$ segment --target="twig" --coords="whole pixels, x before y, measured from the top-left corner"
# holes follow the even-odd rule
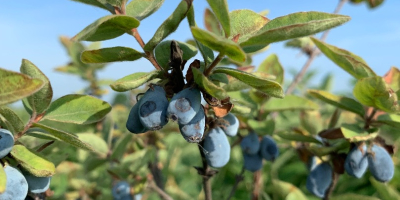
[[[285,94],[291,94],[294,90],[296,86],[302,79],[305,74],[305,73],[311,64],[314,60],[319,54],[320,53],[317,48],[314,48],[311,52],[309,57],[305,64],[303,66],[299,73],[296,75],[293,81],[289,86]],[[343,6],[348,0],[340,0],[339,3],[335,9],[333,13],[335,14],[339,13]],[[324,32],[320,39],[321,41],[325,41],[330,31],[331,30],[328,30]]]
[[[169,196],[169,195],[157,186],[154,182],[155,181],[150,181],[148,185],[148,187],[158,194],[159,195],[161,199],[166,200],[173,200],[173,198]]]
[[[205,155],[203,151],[201,146],[199,144],[199,150],[201,155],[203,167],[202,171],[203,171],[202,177],[203,179],[203,188],[205,196],[205,200],[212,200],[212,192],[211,183],[209,180],[212,176],[213,175],[209,176],[209,167],[206,160]]]
[[[236,175],[236,180],[234,186],[233,186],[231,191],[227,199],[228,200],[232,199],[230,198],[233,197],[234,194],[237,189],[238,185],[244,178],[243,173],[244,175],[245,168],[244,170],[244,166],[243,166],[241,171],[239,175]]]
[[[377,109],[373,108],[373,109],[370,115],[368,117],[366,112],[365,117],[365,122],[364,129],[368,129],[371,124],[372,121],[374,117],[377,112]]]
[[[40,152],[42,151],[49,146],[55,142],[54,140],[51,141],[44,144],[35,151]]]
[[[215,57],[215,59],[206,70],[205,69],[204,75],[207,76],[211,74],[211,72],[216,65],[223,59],[224,55],[225,54],[219,53],[217,57],[216,59]]]
[[[14,137],[14,141],[16,141],[25,134],[28,129],[32,126],[32,124],[37,122],[43,117],[44,113],[37,115],[36,111],[33,111],[30,119],[26,125],[25,125],[24,129],[20,132]]]
[[[150,170],[156,184],[161,190],[164,190],[165,186],[164,185],[163,179],[161,171],[157,165],[157,161],[153,162],[149,162],[148,164],[148,167]]]
[[[325,193],[323,200],[329,200],[331,194],[332,194],[334,189],[335,189],[339,176],[339,174],[337,174],[337,173],[333,171],[332,174],[332,181],[329,187]]]
[[[259,170],[253,173],[253,185],[252,198],[250,199],[254,200],[258,200],[260,199],[259,197],[261,189],[262,183],[262,175],[261,170]]]
[[[146,50],[145,55],[146,55],[145,58],[148,59],[157,70],[163,70],[157,62],[152,52],[147,52]],[[132,35],[143,49],[145,45],[145,44],[138,31],[135,27],[134,29],[130,30],[132,31]]]

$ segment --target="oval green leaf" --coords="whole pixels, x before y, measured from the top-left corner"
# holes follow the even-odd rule
[[[206,8],[205,10],[204,17],[204,21],[205,27],[208,31],[212,32],[217,35],[221,35],[222,37],[223,33],[221,27],[221,26],[218,20],[214,14],[210,9]]]
[[[263,48],[269,44],[275,42],[311,35],[340,25],[350,20],[349,16],[340,15],[320,12],[310,11],[312,12],[302,12],[294,13],[284,16],[276,18],[270,21],[253,36],[246,41],[240,44],[246,52],[254,52]]]
[[[273,97],[282,98],[283,98],[284,94],[283,95],[283,90],[280,84],[274,81],[264,78],[262,78],[246,72],[234,69],[223,67],[218,67],[212,72],[215,73],[224,73],[233,77],[254,88],[264,93]]]
[[[185,18],[187,13],[188,13],[189,8],[191,8],[193,0],[182,0],[181,2],[170,16],[162,23],[153,36],[147,43],[143,48],[145,51],[152,52],[157,45],[170,34],[175,31],[178,27],[181,21]]]
[[[171,51],[170,47],[171,45],[172,40],[165,40],[157,45],[155,48],[155,56],[158,64],[165,69],[169,68],[168,64],[170,59]],[[196,47],[184,42],[176,41],[177,42],[178,42],[180,48],[183,52],[182,60],[188,60],[195,56],[196,55],[198,51]]]
[[[55,165],[41,156],[33,152],[22,145],[14,145],[14,146],[11,152],[10,152],[13,158],[25,169],[30,173],[35,176],[40,177],[46,177],[51,176],[55,174]]]
[[[106,114],[111,111],[111,106],[106,102],[92,96],[84,95],[73,94],[64,96],[52,102],[42,120],[47,120],[61,122],[77,124],[88,124],[96,122],[104,118]]]
[[[394,114],[385,114],[383,115],[379,115],[377,119],[377,122],[385,124],[396,128],[400,128],[400,115]]]
[[[370,133],[372,134],[367,133],[364,129],[355,124],[342,124],[340,129],[344,137],[350,142],[358,142],[370,140],[376,137],[377,135],[377,133]]]
[[[107,143],[100,137],[92,133],[79,133],[81,134],[77,134],[77,135],[79,139],[80,140],[90,145],[95,151],[97,153],[103,158],[105,158],[107,155],[109,149]]]
[[[272,54],[269,56],[258,66],[257,71],[258,72],[262,72],[273,75],[277,78],[275,79],[278,83],[283,84],[284,78],[284,70],[276,54]]]
[[[395,200],[400,199],[400,194],[398,190],[394,188],[390,185],[389,184],[380,182],[376,180],[371,176],[369,179],[374,188],[376,189],[378,193],[380,198],[383,200]]]
[[[313,38],[311,38],[314,43],[321,51],[323,53],[332,61],[337,65],[354,77],[357,79],[368,77],[376,76],[375,72],[370,68],[362,58],[346,50],[342,49],[336,47],[323,42],[317,39]]]
[[[48,133],[49,134],[55,137],[64,142],[81,149],[93,152],[95,152],[95,150],[88,144],[80,140],[77,136],[55,128],[47,126],[43,124],[38,123],[34,123],[33,126],[33,127],[37,127],[42,129]]]
[[[31,95],[41,89],[44,85],[43,81],[39,79],[30,77],[26,75],[11,71],[0,68],[0,105],[11,103]]]
[[[277,179],[274,179],[272,180],[274,191],[277,191],[273,194],[276,195],[279,199],[292,200],[307,200],[308,198],[304,195],[302,191],[294,185],[290,183],[281,181]]]
[[[122,158],[126,150],[127,146],[131,141],[132,137],[132,134],[127,134],[125,137],[121,137],[121,138],[115,145],[112,152],[111,159],[114,159],[120,161]]]
[[[236,36],[239,35],[239,39],[238,39],[237,43],[241,43],[246,41],[269,22],[269,19],[251,10],[245,9],[241,9],[243,10],[237,10],[230,12],[229,17],[230,15],[231,25],[231,33],[229,39],[231,39]]]
[[[121,61],[133,61],[138,59],[142,57],[144,55],[140,52],[134,49],[126,47],[112,47],[110,48],[105,48],[93,50],[85,51],[82,52],[81,57],[82,62],[87,63],[103,63]]]
[[[5,127],[15,135],[16,134],[22,131],[23,131],[24,127],[25,127],[24,123],[21,119],[14,111],[9,108],[4,106],[0,106],[0,125],[3,127]]]
[[[110,15],[108,16],[102,17],[83,29],[83,30],[73,37],[72,40],[79,41],[101,41],[115,38],[124,34],[125,33],[130,33],[131,29],[139,27],[140,22],[136,19],[132,17],[124,15]]]
[[[324,102],[340,108],[357,114],[361,117],[363,118],[365,114],[365,111],[363,105],[353,99],[347,97],[343,97],[337,96],[325,91],[319,90],[308,90],[308,93],[312,96],[323,101]]]
[[[31,108],[39,114],[43,113],[48,107],[50,104],[53,96],[53,92],[52,87],[46,75],[36,66],[31,62],[29,60],[23,59],[22,62],[20,69],[21,72],[34,78],[40,79],[44,82],[44,86],[38,91],[32,95],[27,97],[27,99]]]
[[[320,141],[316,139],[312,136],[303,135],[299,133],[292,133],[288,132],[284,131],[286,132],[277,132],[276,134],[280,137],[287,140],[294,141],[303,142],[307,142],[321,144],[321,142]]]
[[[193,75],[195,83],[203,90],[212,96],[220,100],[226,99],[228,96],[224,89],[216,85],[205,76],[204,75],[200,70],[196,68],[192,68]]]
[[[216,17],[219,21],[225,33],[226,37],[230,36],[230,22],[228,5],[227,0],[207,0],[207,1],[210,6]]]
[[[245,53],[238,44],[229,39],[227,39],[221,36],[216,35],[212,33],[201,29],[197,27],[191,27],[191,30],[193,35],[196,40],[213,50],[217,51],[228,56],[229,57],[233,60],[240,62],[244,62],[246,59],[246,55]]]
[[[287,110],[315,110],[319,109],[319,106],[315,103],[305,98],[299,96],[291,95],[287,95],[282,99],[275,99],[273,98],[268,101],[267,102],[262,108],[264,110],[268,112],[280,111]]]
[[[110,85],[113,90],[120,92],[128,91],[136,88],[144,84],[153,79],[158,78],[165,72],[157,70],[156,71],[148,72],[138,72],[124,77],[120,79],[119,79]]]
[[[353,90],[353,93],[357,100],[364,105],[374,107],[390,113],[396,113],[400,111],[398,103],[397,104],[398,98],[395,92],[387,85],[382,77],[377,76],[373,77],[370,77],[359,79],[356,84]]]
[[[152,1],[146,0],[132,0],[126,7],[126,15],[133,17],[139,20],[142,20],[149,16],[158,10],[164,2],[164,0],[150,0]]]
[[[114,13],[114,9],[111,5],[107,4],[104,3],[99,1],[100,0],[74,0],[72,1],[80,2],[85,4],[94,6],[100,8],[110,11],[112,13]]]

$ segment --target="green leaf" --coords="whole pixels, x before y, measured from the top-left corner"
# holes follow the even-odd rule
[[[275,129],[275,124],[274,120],[268,120],[258,121],[250,119],[247,122],[248,124],[251,128],[253,130],[259,135],[272,135]]]
[[[379,195],[379,197],[383,200],[395,200],[400,199],[400,194],[397,189],[393,188],[391,185],[384,183],[379,182],[376,180],[371,176],[369,179],[371,183],[377,191]]]
[[[376,77],[371,77],[359,79],[354,87],[353,94],[360,103],[367,106],[371,106],[382,110],[390,113],[394,113],[399,111],[398,98],[396,94],[385,82],[383,78],[378,76],[374,76]]]
[[[35,78],[22,74],[0,68],[0,105],[8,104],[26,97],[31,95],[36,92],[44,86],[44,84],[42,80]]]
[[[111,39],[115,38],[124,34],[125,33],[130,33],[133,28],[137,28],[139,26],[140,22],[136,19],[132,17],[124,15],[111,15],[102,17],[83,29],[83,30],[73,37],[72,39],[76,41],[99,41]]]
[[[139,20],[142,20],[149,16],[158,10],[164,2],[164,0],[150,0],[152,1],[144,0],[132,0],[126,7],[126,15],[133,17]]]
[[[212,72],[215,73],[224,73],[233,77],[254,88],[268,95],[273,97],[282,98],[284,97],[283,90],[280,84],[274,81],[267,79],[255,76],[255,75],[238,70],[224,67],[218,67]]]
[[[107,4],[105,4],[101,2],[98,0],[74,0],[72,1],[80,2],[85,4],[90,5],[104,9],[110,11],[112,13],[114,12],[113,7],[111,5]]]
[[[383,115],[379,115],[376,121],[382,123],[396,128],[400,128],[400,115],[394,114],[385,114]]]
[[[152,38],[147,42],[143,49],[148,52],[152,52],[155,47],[164,39],[170,34],[175,31],[178,27],[181,21],[185,18],[188,11],[192,5],[192,0],[182,0],[178,6],[174,11],[160,26],[154,34]]]
[[[249,107],[240,103],[241,102],[233,102],[234,104],[234,106],[231,111],[232,113],[242,115],[247,115],[251,113],[252,109]]]
[[[238,39],[237,43],[241,43],[246,41],[269,22],[269,19],[251,10],[245,9],[241,9],[243,10],[237,10],[230,12],[229,16],[231,21],[231,33],[229,39],[234,39],[232,38],[238,35],[239,35],[239,39]]]
[[[97,153],[103,158],[104,158],[107,156],[108,150],[108,146],[106,142],[100,137],[95,134],[91,133],[79,133],[81,134],[77,134],[77,135],[79,139],[80,140],[90,145],[94,150]]]
[[[272,181],[274,190],[275,192],[274,196],[275,195],[279,197],[279,199],[292,200],[307,200],[308,198],[304,195],[302,191],[294,185],[290,183],[281,181],[277,179],[273,179]]]
[[[170,59],[171,50],[170,48],[172,40],[165,40],[157,45],[155,48],[155,56],[158,64],[164,68],[164,69],[168,69],[169,68],[168,64]],[[183,52],[182,60],[188,60],[195,56],[196,55],[198,51],[195,46],[182,42],[176,41]]]
[[[27,97],[27,99],[31,108],[32,108],[39,114],[43,113],[48,107],[50,105],[53,95],[53,91],[50,83],[49,80],[43,72],[36,66],[31,62],[28,60],[24,59],[23,58],[22,63],[20,70],[23,73],[32,77],[32,78],[36,78],[41,80],[44,82],[44,86],[38,91],[32,95]]]
[[[283,84],[284,78],[284,70],[276,54],[272,54],[269,56],[258,66],[257,71],[258,72],[262,72],[276,76],[276,79],[275,79],[278,83]]]
[[[336,47],[323,42],[317,39],[313,38],[311,38],[312,40],[315,44],[321,51],[323,53],[332,61],[337,65],[354,77],[357,79],[376,76],[375,72],[370,68],[362,58],[346,50],[342,49]]]
[[[106,102],[92,96],[86,95],[71,94],[62,97],[52,102],[42,120],[47,120],[61,122],[79,124],[88,124],[96,122],[104,118],[105,115],[111,111],[111,106]]]
[[[315,155],[320,157],[323,156],[330,154],[330,153],[339,151],[344,149],[348,149],[350,147],[350,143],[345,139],[339,139],[334,143],[330,145],[332,146],[323,146],[315,144],[316,145],[312,145],[307,149],[309,150]]]
[[[277,132],[276,134],[280,137],[284,139],[292,141],[305,142],[309,142],[314,143],[321,144],[321,142],[313,137],[314,136],[301,135],[303,134],[290,132],[284,131],[286,132]]]
[[[138,59],[142,57],[143,56],[141,52],[137,51],[134,49],[126,47],[112,47],[110,48],[105,48],[93,50],[85,51],[82,52],[81,58],[82,62],[87,63],[104,63],[108,62],[125,61],[133,61]]]
[[[11,152],[10,152],[13,158],[25,169],[30,173],[35,176],[40,177],[46,177],[51,176],[55,174],[55,168],[54,164],[49,161],[45,159],[41,156],[33,152],[22,145],[14,145],[14,146]]]
[[[391,67],[391,69],[386,73],[384,77],[383,77],[386,83],[395,91],[399,91],[400,89],[400,71],[399,69],[395,67]]]
[[[332,197],[331,200],[380,200],[380,199],[375,197],[362,195],[358,194],[348,193],[344,194],[343,194],[335,196]]]
[[[324,102],[340,108],[357,114],[363,118],[365,114],[365,111],[363,105],[353,99],[347,97],[343,97],[337,96],[325,91],[319,90],[308,90],[308,93],[312,96]]]
[[[110,85],[113,90],[120,92],[128,91],[136,88],[146,83],[151,80],[158,78],[163,74],[163,71],[155,70],[157,71],[147,72],[138,72],[124,77],[120,79],[119,79]]]
[[[22,131],[23,131],[25,126],[23,122],[20,118],[14,111],[9,108],[4,106],[0,106],[0,124],[2,127],[6,127],[9,131],[13,133],[14,135]]]
[[[0,195],[2,192],[3,194],[6,188],[6,174],[4,170],[3,165],[1,165],[0,168]]]
[[[28,129],[25,135],[34,137],[46,140],[51,140],[60,141],[60,139],[59,138],[54,136],[50,134],[46,131],[40,128],[36,128],[32,127]],[[72,135],[75,137],[78,137],[74,135]]]
[[[254,52],[263,48],[269,44],[275,42],[311,35],[340,25],[350,20],[350,17],[342,15],[310,11],[312,12],[302,12],[294,13],[284,16],[276,18],[270,21],[253,36],[246,41],[240,44],[246,52]]]
[[[364,129],[355,124],[342,124],[340,129],[343,134],[344,137],[351,142],[358,142],[370,140],[376,137],[377,135],[377,133],[373,133],[371,134],[367,133]]]
[[[214,14],[210,9],[206,8],[205,11],[204,16],[204,20],[205,28],[209,31],[217,35],[223,35],[223,30],[222,32],[221,26],[218,20]]]
[[[207,1],[210,6],[216,17],[219,21],[225,33],[226,37],[230,36],[230,22],[228,5],[227,0],[207,0]]]
[[[205,30],[203,30],[197,27],[191,27],[191,30],[193,35],[196,40],[208,47],[214,50],[226,55],[232,59],[233,60],[240,62],[244,62],[246,59],[246,55],[245,53],[238,44],[229,39],[227,39],[221,36],[219,36]]]
[[[125,6],[125,5],[127,1],[128,0],[99,0],[97,1],[104,2],[105,2],[115,7],[118,7]]]
[[[196,84],[203,90],[212,96],[220,100],[226,99],[228,96],[224,89],[221,88],[216,85],[205,76],[204,75],[200,70],[196,68],[192,68],[193,76]]]
[[[315,103],[305,98],[293,95],[287,95],[282,99],[270,99],[263,107],[264,110],[268,112],[280,111],[287,110],[315,110],[319,109],[319,106]]]
[[[131,142],[132,136],[132,134],[127,134],[126,136],[121,138],[115,145],[112,152],[111,159],[115,159],[120,161],[122,158],[124,153],[125,153],[127,145]]]
[[[75,135],[65,132],[61,130],[56,129],[52,127],[47,126],[43,124],[38,123],[34,123],[33,126],[33,127],[37,127],[47,131],[47,133],[57,138],[62,141],[78,148],[80,148],[84,150],[95,152],[95,150],[88,144],[82,141]]]

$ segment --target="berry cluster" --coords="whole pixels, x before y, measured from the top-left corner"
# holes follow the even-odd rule
[[[273,161],[279,154],[279,150],[275,141],[269,136],[264,136],[260,143],[258,135],[254,132],[250,132],[246,137],[244,137],[240,144],[243,152],[244,160],[244,169],[254,172],[262,168],[262,160],[263,158],[268,161]]]
[[[0,194],[0,199],[10,199],[21,200],[25,199],[29,191],[30,193],[37,194],[43,193],[49,188],[50,182],[50,177],[37,177],[24,170],[20,172],[17,168],[7,165],[4,168],[6,176],[6,188],[4,192]],[[0,129],[0,158],[2,158],[9,154],[12,149],[14,145],[14,138],[11,132],[5,129]]]

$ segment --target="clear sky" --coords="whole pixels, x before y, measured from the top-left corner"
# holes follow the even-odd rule
[[[94,7],[68,0],[46,0],[36,1],[25,0],[21,1],[2,1],[0,16],[0,67],[18,71],[23,58],[30,60],[42,70],[49,78],[52,84],[55,98],[78,91],[86,85],[77,77],[60,73],[54,71],[55,67],[66,64],[69,59],[58,38],[62,35],[71,37],[99,18],[109,14],[107,11]],[[351,16],[351,21],[332,30],[327,39],[328,43],[350,51],[362,57],[378,75],[384,75],[392,65],[400,68],[400,1],[394,0],[386,0],[379,8],[370,11],[365,4],[358,5],[346,4],[340,13]],[[229,10],[250,9],[259,12],[265,10],[269,10],[267,17],[271,19],[298,11],[313,11],[332,12],[339,0],[309,0],[305,1],[291,0],[250,0],[244,1],[228,0]],[[256,67],[269,55],[273,53],[277,54],[283,66],[287,69],[291,68],[299,70],[306,60],[306,55],[299,56],[298,50],[284,48],[284,42],[271,44],[269,50],[255,57],[253,63]],[[152,65],[143,58],[137,61],[113,63],[99,74],[100,78],[109,79],[118,79],[135,72],[153,70]],[[172,12],[180,1],[176,0],[166,0],[161,8],[151,16],[142,21],[138,29],[144,40],[148,41],[158,27]],[[322,55],[312,64],[311,69],[317,69],[322,76],[331,71],[335,76],[334,91],[349,89],[349,75]],[[126,46],[140,50],[139,46],[132,36],[125,35],[121,37],[103,42],[102,47]],[[183,41],[191,37],[186,19],[184,20],[178,30],[167,38]],[[200,27],[204,28],[203,13],[207,5],[205,0],[194,0],[194,5],[197,23]],[[113,93],[110,87],[111,95],[105,96],[104,100],[109,100]],[[287,75],[286,80],[291,79]],[[319,81],[317,77],[315,84]]]

